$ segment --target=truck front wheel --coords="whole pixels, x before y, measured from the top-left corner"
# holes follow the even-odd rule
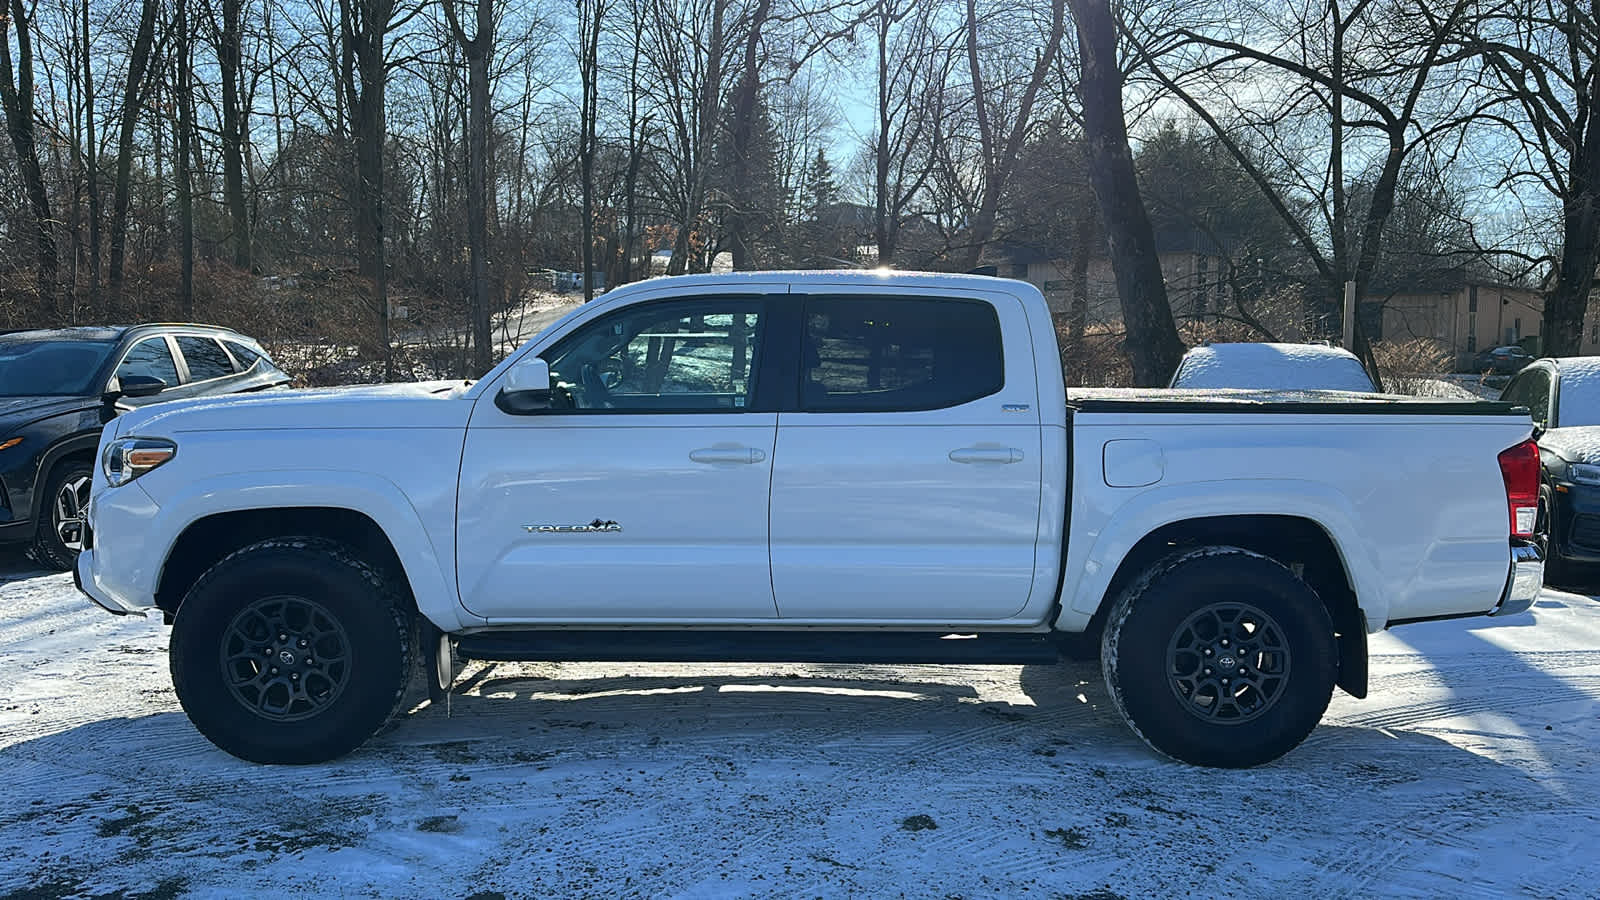
[[[1297,746],[1318,724],[1330,701],[1337,674],[1337,647],[1330,615],[1316,593],[1282,563],[1238,547],[1206,547],[1170,556],[1124,591],[1110,611],[1102,643],[1102,665],[1111,698],[1130,727],[1155,750],[1190,764],[1239,769],[1272,761]]]
[[[175,691],[184,710],[200,732],[225,752],[253,762],[301,764],[327,761],[353,750],[379,729],[397,710],[413,668],[413,627],[399,595],[380,571],[338,544],[315,538],[282,538],[252,544],[222,559],[198,580],[181,603],[174,622],[169,656]]]

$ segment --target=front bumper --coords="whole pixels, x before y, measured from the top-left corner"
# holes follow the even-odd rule
[[[1511,567],[1506,586],[1498,604],[1489,612],[1490,616],[1512,615],[1523,612],[1530,608],[1537,599],[1543,583],[1544,561],[1537,548],[1530,544],[1518,543],[1511,546]]]
[[[1549,545],[1551,554],[1569,563],[1575,563],[1587,566],[1600,565],[1600,487],[1557,481],[1550,497]]]
[[[75,583],[95,604],[114,614],[144,614],[154,606],[154,596],[165,547],[156,535],[154,527],[160,509],[138,483],[107,489],[98,483],[87,512],[87,530],[92,539],[79,555],[74,571]]]
[[[73,572],[75,586],[97,605],[109,612],[118,615],[127,615],[132,614],[144,616],[146,611],[135,606],[126,605],[109,592],[99,589],[94,580],[94,551],[89,548],[80,553]]]

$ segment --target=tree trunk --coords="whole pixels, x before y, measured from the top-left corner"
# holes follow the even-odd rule
[[[97,304],[99,299],[101,259],[101,200],[99,186],[99,150],[95,127],[93,73],[90,46],[89,0],[84,0],[80,5],[81,40],[84,50],[82,59],[84,92],[85,124],[85,175],[87,192],[89,227],[89,289],[88,298],[91,305]]]
[[[177,107],[175,176],[179,218],[181,266],[178,299],[182,317],[192,321],[195,315],[193,295],[194,248],[193,193],[191,161],[194,121],[192,38],[188,20],[188,0],[175,0],[176,58],[174,68]]]
[[[144,93],[144,83],[154,34],[157,0],[142,0],[141,16],[131,54],[128,74],[124,86],[110,236],[109,313],[114,316],[118,314],[124,275],[124,265],[128,210],[131,193],[131,171],[134,137]]]
[[[1575,356],[1581,353],[1584,320],[1597,266],[1600,262],[1600,90],[1591,87],[1586,96],[1586,109],[1578,121],[1585,124],[1580,139],[1569,145],[1567,190],[1562,200],[1563,224],[1563,250],[1557,268],[1555,284],[1546,296],[1541,329],[1543,339],[1542,356]]]
[[[248,271],[252,264],[251,228],[244,186],[244,136],[247,113],[243,108],[241,77],[241,14],[242,0],[222,0],[223,19],[221,25],[217,53],[222,83],[222,150],[224,174],[224,192],[229,213],[235,266]]]
[[[581,100],[579,162],[581,171],[582,217],[581,223],[583,280],[585,303],[594,298],[593,274],[595,269],[594,252],[594,179],[593,174],[597,135],[599,61],[598,56],[601,25],[605,11],[605,0],[580,0],[580,56]]]
[[[21,0],[11,0],[8,19],[15,29],[18,49],[15,70],[10,51],[9,38],[0,27],[0,104],[4,109],[7,126],[32,214],[38,291],[44,307],[54,298],[59,259],[52,228],[52,218],[33,131],[35,91],[30,23]]]
[[[742,72],[735,92],[733,130],[731,137],[732,158],[729,179],[732,186],[732,212],[726,224],[733,268],[739,272],[752,268],[751,229],[755,191],[751,157],[754,134],[754,115],[760,84],[760,43],[762,30],[771,12],[772,0],[757,0],[752,11],[743,49]]]
[[[360,275],[371,283],[385,380],[394,380],[394,369],[391,343],[384,228],[385,224],[384,147],[386,132],[384,100],[386,84],[385,38],[393,13],[393,0],[341,0],[341,81],[355,145],[355,175],[351,199],[355,214]]]
[[[1116,26],[1107,0],[1072,0],[1080,51],[1080,90],[1088,155],[1089,177],[1106,230],[1126,331],[1126,344],[1137,386],[1158,387],[1167,384],[1184,351],[1174,322],[1155,245],[1152,226],[1140,196],[1122,108],[1122,75],[1118,66]]]
[[[489,65],[494,43],[493,0],[476,0],[474,34],[469,40],[454,9],[455,0],[446,0],[445,9],[450,28],[456,41],[462,48],[468,64],[469,103],[467,129],[468,175],[467,206],[469,258],[471,272],[469,302],[472,325],[474,377],[480,377],[493,367],[488,265],[488,159],[488,142],[490,107]]]

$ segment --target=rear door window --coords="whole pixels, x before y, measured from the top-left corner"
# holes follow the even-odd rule
[[[249,370],[259,358],[263,358],[261,353],[245,345],[235,341],[223,341],[237,362],[241,371]]]
[[[169,387],[178,385],[180,381],[175,361],[164,337],[152,337],[139,342],[132,347],[119,365],[116,374],[119,381],[131,375],[159,378]]]
[[[983,301],[927,298],[813,298],[806,301],[801,364],[801,409],[814,412],[877,412],[934,410],[958,406],[998,392],[1004,385],[1004,363],[1000,325],[993,307]]]
[[[188,366],[191,382],[205,381],[233,374],[232,361],[222,347],[214,339],[197,336],[178,336],[176,340]]]

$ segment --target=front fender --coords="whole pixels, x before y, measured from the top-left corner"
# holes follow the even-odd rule
[[[418,512],[403,491],[391,481],[369,472],[333,470],[293,470],[221,475],[183,484],[162,497],[150,533],[164,536],[166,546],[148,580],[153,590],[177,537],[192,524],[211,515],[255,509],[302,507],[330,507],[350,510],[367,516],[381,529],[393,547],[412,590],[419,612],[441,630],[450,631],[481,624],[485,621],[469,614],[459,605],[451,554],[435,547]]]
[[[1072,522],[1105,522],[1099,532],[1072,532],[1061,613],[1056,628],[1082,631],[1103,602],[1112,579],[1124,559],[1142,539],[1163,526],[1192,519],[1254,515],[1281,515],[1311,520],[1330,536],[1353,587],[1369,631],[1381,629],[1388,618],[1388,600],[1378,583],[1372,540],[1362,540],[1355,509],[1345,496],[1321,483],[1289,479],[1260,479],[1187,483],[1132,492],[1114,489],[1097,489],[1090,498],[1075,497]]]

